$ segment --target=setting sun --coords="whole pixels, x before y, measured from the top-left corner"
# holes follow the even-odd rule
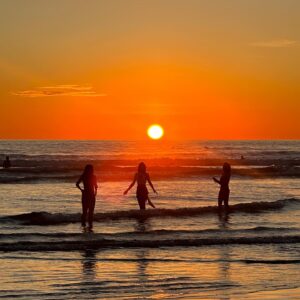
[[[155,139],[159,139],[164,135],[164,131],[162,127],[160,125],[154,124],[156,125],[151,125],[148,129],[147,133],[150,138]]]

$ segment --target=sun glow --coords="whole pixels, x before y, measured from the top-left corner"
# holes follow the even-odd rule
[[[162,127],[160,125],[156,124],[155,124],[153,125],[152,125],[148,128],[147,133],[150,138],[153,139],[157,140],[158,139],[162,138],[163,134],[164,136],[164,131]]]

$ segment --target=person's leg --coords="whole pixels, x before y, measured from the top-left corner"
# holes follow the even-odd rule
[[[222,190],[220,190],[218,196],[218,208],[221,209],[222,207],[223,197]]]
[[[148,204],[153,208],[155,208],[155,206],[152,202],[148,196]]]
[[[229,203],[228,205],[229,201],[229,191],[224,198],[224,205],[226,210],[230,209],[229,208]]]
[[[83,193],[82,198],[82,211],[81,222],[82,226],[86,226],[86,218],[88,207],[87,202]]]
[[[146,206],[145,208],[146,201],[143,199],[139,199],[138,197],[138,202],[140,209],[141,210],[145,210]]]
[[[222,208],[222,204],[223,200],[220,198],[218,198],[218,208],[221,209]]]
[[[88,219],[89,227],[92,228],[93,226],[93,219],[95,204],[95,199],[90,199],[89,207],[88,212]]]

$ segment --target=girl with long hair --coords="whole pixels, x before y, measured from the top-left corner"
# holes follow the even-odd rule
[[[134,178],[132,182],[126,190],[125,190],[124,194],[125,196],[128,192],[135,184],[137,181],[137,186],[136,195],[140,209],[143,210],[146,208],[146,204],[148,201],[148,204],[154,208],[155,208],[154,204],[150,201],[148,194],[149,194],[146,184],[148,182],[152,189],[154,193],[157,193],[150,179],[149,175],[146,171],[146,166],[144,162],[142,162],[138,165],[138,169],[136,174],[135,172]]]
[[[76,187],[80,189],[82,193],[82,213],[81,222],[83,227],[87,226],[86,225],[86,218],[88,219],[89,229],[91,230],[93,227],[93,217],[94,211],[97,192],[98,187],[97,183],[97,179],[95,175],[94,174],[94,170],[92,165],[88,164],[89,165],[86,165],[82,174],[78,180],[76,184]],[[80,185],[80,183],[83,183],[83,189]]]

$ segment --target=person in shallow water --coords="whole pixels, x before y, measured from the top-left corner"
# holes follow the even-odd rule
[[[94,170],[92,165],[88,164],[89,165],[86,165],[83,173],[78,180],[76,184],[76,187],[80,189],[82,193],[82,213],[81,222],[83,227],[87,226],[86,225],[86,217],[88,216],[89,229],[93,229],[93,217],[94,211],[97,192],[98,187],[97,183],[97,179],[95,175],[94,174]],[[80,184],[80,183],[83,183],[83,189]]]
[[[228,209],[229,207],[228,203],[229,201],[229,193],[230,195],[229,183],[231,175],[231,168],[230,164],[226,163],[224,163],[223,168],[223,172],[219,180],[214,177],[213,178],[214,181],[220,185],[220,189],[218,197],[218,207],[221,208],[222,208],[222,204],[224,201],[224,205],[225,209]]]
[[[132,182],[126,190],[125,190],[124,194],[125,196],[128,192],[135,184],[137,181],[137,186],[136,195],[140,209],[143,210],[146,208],[146,202],[148,202],[148,204],[154,208],[155,208],[154,204],[150,201],[148,194],[148,190],[146,185],[147,181],[151,187],[154,193],[157,193],[150,179],[149,175],[146,171],[146,167],[145,163],[141,162],[138,166],[138,170],[136,174],[135,173],[134,178]]]
[[[9,157],[10,156],[6,156],[6,158],[3,163],[3,168],[5,169],[9,169],[11,167],[11,163]]]

